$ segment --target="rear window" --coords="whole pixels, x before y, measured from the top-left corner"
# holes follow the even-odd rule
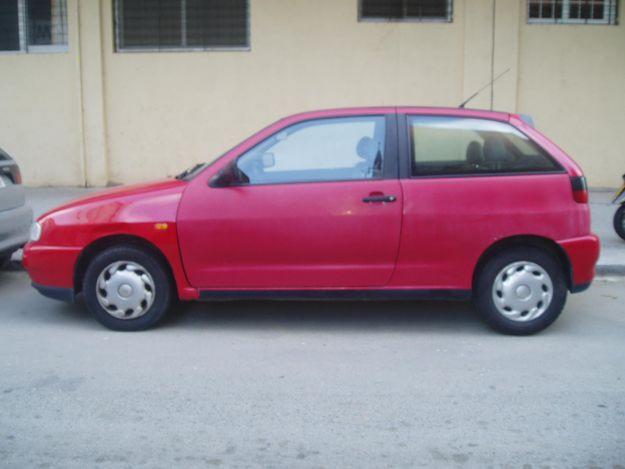
[[[560,166],[541,148],[525,135],[509,124],[482,119],[433,116],[408,116],[408,123],[412,157],[412,172],[413,176],[433,175],[476,174],[530,172],[551,172],[561,170]]]

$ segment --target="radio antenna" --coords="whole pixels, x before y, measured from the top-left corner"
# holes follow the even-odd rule
[[[458,107],[462,109],[468,103],[474,98],[479,95],[482,91],[493,85],[495,81],[496,81],[508,72],[510,71],[510,67],[495,77],[487,84],[472,95],[467,99],[461,103]]]

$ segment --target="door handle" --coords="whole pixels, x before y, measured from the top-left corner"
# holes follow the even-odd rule
[[[387,195],[374,195],[366,197],[361,200],[366,203],[375,203],[394,202],[397,200],[396,196],[391,195],[385,196]]]

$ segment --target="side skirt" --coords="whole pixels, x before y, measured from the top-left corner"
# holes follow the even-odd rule
[[[436,290],[200,290],[199,299],[203,301],[257,300],[325,300],[329,301],[344,300],[467,300],[471,298],[471,290],[451,290],[440,289]]]

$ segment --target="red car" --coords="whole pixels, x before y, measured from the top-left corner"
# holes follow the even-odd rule
[[[46,296],[71,301],[81,292],[89,309],[102,324],[115,330],[143,330],[159,322],[176,300],[285,299],[473,299],[481,315],[495,329],[510,334],[529,334],[544,329],[557,318],[564,306],[567,292],[580,292],[591,284],[599,251],[599,239],[591,233],[587,189],[581,169],[564,152],[517,115],[465,109],[401,107],[374,107],[305,112],[280,120],[239,144],[212,163],[199,165],[173,179],[109,190],[66,204],[38,218],[23,260],[35,288]]]

